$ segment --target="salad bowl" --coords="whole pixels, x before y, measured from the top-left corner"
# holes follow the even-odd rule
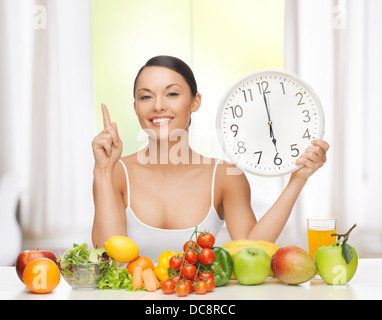
[[[72,249],[67,250],[57,261],[60,270],[63,277],[70,286],[75,289],[86,289],[97,288],[102,280],[104,279],[111,265],[111,260],[107,255],[104,249],[87,249],[87,244],[85,243],[80,246],[74,245]]]

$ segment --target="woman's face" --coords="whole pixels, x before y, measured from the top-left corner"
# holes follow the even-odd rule
[[[191,113],[196,111],[200,107],[201,99],[200,95],[192,96],[190,88],[188,84],[182,75],[168,68],[156,66],[151,66],[144,69],[139,76],[137,80],[136,86],[134,108],[141,126],[144,129],[148,129],[150,135],[155,134],[157,139],[168,138],[172,131],[178,129],[187,131],[189,126]]]

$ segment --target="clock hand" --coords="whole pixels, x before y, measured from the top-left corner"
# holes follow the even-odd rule
[[[272,140],[273,143],[275,147],[276,153],[278,152],[277,149],[276,143],[277,141],[274,137],[272,126],[271,124],[270,127],[270,133]]]
[[[268,117],[268,123],[267,123],[270,129],[270,136],[275,147],[276,153],[278,152],[277,149],[276,143],[277,141],[274,136],[272,125],[272,121],[270,117],[270,114],[267,100],[265,94],[264,90],[263,92],[263,96],[265,104]]]
[[[264,100],[267,113],[268,119],[267,125],[268,124],[270,128],[270,137],[273,138],[274,138],[273,134],[272,125],[272,121],[270,117],[270,113],[267,100],[264,92],[263,91],[263,96]]]
[[[276,143],[277,141],[274,137],[273,133],[272,126],[270,126],[271,135],[273,144],[274,144],[276,153],[278,153]]]
[[[265,92],[263,92],[263,96],[264,100],[267,113],[268,117],[268,124],[269,124],[271,123],[270,114],[267,101],[265,94]]]

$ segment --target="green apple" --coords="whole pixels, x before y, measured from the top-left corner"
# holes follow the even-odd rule
[[[331,285],[335,285],[344,284],[350,281],[353,277],[356,272],[358,264],[358,257],[355,249],[351,246],[346,244],[347,248],[344,250],[348,250],[348,255],[350,253],[350,257],[346,259],[348,259],[348,264],[343,255],[343,250],[341,242],[337,242],[330,246],[323,246],[318,248],[315,255],[315,263],[317,267],[319,274],[323,280],[327,283]],[[351,250],[352,254],[349,252]]]
[[[233,260],[233,271],[236,278],[240,284],[247,285],[253,285],[262,283],[266,279],[270,273],[271,269],[271,259],[265,250],[259,248],[253,247],[249,247],[241,250],[236,254]]]

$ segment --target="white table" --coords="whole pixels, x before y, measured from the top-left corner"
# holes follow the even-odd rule
[[[176,294],[164,295],[160,289],[155,292],[130,292],[123,290],[100,290],[96,289],[86,290],[73,290],[62,277],[60,283],[56,289],[50,293],[46,294],[35,294],[28,290],[22,282],[18,278],[14,267],[0,267],[0,300],[16,300],[20,299],[27,300],[39,299],[50,300],[83,300],[87,299],[102,300],[182,300],[190,299],[195,300],[234,300],[254,300],[262,300],[266,299],[279,300],[297,300],[301,299],[308,300],[318,299],[325,300],[363,300],[367,299],[378,300],[382,300],[382,259],[360,259],[358,269],[354,277],[348,284],[339,286],[332,286],[328,285],[319,279],[314,279],[301,285],[287,285],[283,284],[274,278],[268,278],[265,282],[260,285],[252,286],[246,286],[240,285],[237,281],[232,280],[225,286],[215,288],[213,292],[204,295],[190,294],[186,297],[180,299]]]

